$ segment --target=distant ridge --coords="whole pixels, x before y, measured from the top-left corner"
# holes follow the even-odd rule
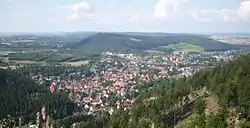
[[[207,51],[222,51],[236,49],[246,48],[246,46],[226,44],[212,39],[210,39],[204,35],[186,34],[179,34],[157,33],[132,33],[128,32],[122,33],[111,33],[101,32],[99,33],[98,33],[88,37],[77,43],[77,50],[73,53],[77,56],[91,55],[95,54],[99,54],[103,52],[108,52],[110,49],[110,45],[112,45],[112,52],[125,53],[129,52],[138,53],[144,52],[144,51],[153,49],[161,46],[165,46],[171,44],[181,42],[202,47]]]

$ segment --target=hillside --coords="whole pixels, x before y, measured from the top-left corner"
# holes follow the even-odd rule
[[[204,48],[200,46],[193,45],[184,43],[173,43],[175,44],[171,44],[163,47],[161,47],[157,50],[166,51],[166,52],[169,51],[178,51],[193,52],[203,52],[204,50]]]
[[[216,51],[236,49],[242,48],[242,46],[236,45],[232,45],[219,42],[212,39],[206,38],[208,37],[198,35],[172,34],[156,34],[124,33],[99,33],[97,34],[85,39],[78,43],[79,47],[78,48],[73,54],[77,56],[88,55],[98,54],[103,52],[107,52],[111,50],[113,52],[134,52],[132,53],[142,52],[156,48],[161,46],[165,46],[170,44],[182,42],[188,44],[201,47],[206,51]]]
[[[161,80],[144,86],[144,88],[140,90],[140,94],[131,110],[132,111],[118,111],[115,115],[110,117],[110,119],[106,125],[106,127],[112,128],[120,127],[124,128],[137,127],[149,128],[153,125],[158,128],[163,128],[166,126],[173,127],[180,123],[186,118],[186,123],[178,126],[179,127],[191,128],[195,127],[202,128],[215,128],[238,127],[250,127],[250,92],[250,78],[250,55],[246,56],[243,56],[236,60],[218,66],[211,70],[205,70],[195,74],[193,77],[184,78],[177,80]],[[148,99],[152,99],[153,96],[155,100],[145,100]]]
[[[56,119],[64,117],[73,113],[74,109],[74,104],[69,101],[67,96],[62,94],[50,94],[45,85],[41,86],[37,86],[32,80],[28,79],[17,73],[12,71],[4,70],[0,70],[0,97],[1,101],[0,106],[0,125],[2,122],[7,123],[5,127],[11,127],[16,124],[18,124],[18,118],[21,117],[23,118],[23,123],[27,123],[36,119],[36,112],[44,105],[52,118]],[[13,118],[11,123],[6,122],[4,121],[9,120],[10,117]]]
[[[147,49],[149,49],[153,47],[157,47],[158,46],[168,44],[160,37],[155,37],[139,36],[135,36],[123,35],[107,33],[101,33],[84,40],[79,44],[83,45],[79,48],[78,49],[76,53],[77,55],[86,54],[98,54],[102,52],[107,52],[111,50],[113,52],[142,52]]]

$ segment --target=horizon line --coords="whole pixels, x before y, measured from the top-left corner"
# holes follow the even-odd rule
[[[213,35],[224,34],[250,34],[250,32],[170,32],[154,31],[56,31],[40,32],[29,32],[19,31],[21,32],[15,31],[17,32],[0,32],[0,36],[2,34],[55,34],[66,33],[64,34],[71,33],[137,33],[154,34],[190,34],[205,35],[203,34],[207,35],[211,35],[215,34]]]

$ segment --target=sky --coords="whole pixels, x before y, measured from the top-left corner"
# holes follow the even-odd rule
[[[62,32],[85,31],[106,31],[113,32],[117,31],[122,32],[157,32],[180,33],[221,33],[250,32],[250,0],[0,0],[0,32]]]

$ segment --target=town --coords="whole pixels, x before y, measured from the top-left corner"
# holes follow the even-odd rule
[[[79,67],[64,67],[61,65],[56,65],[52,68],[57,71],[53,72],[48,66],[46,70],[50,70],[50,74],[40,67],[32,68],[28,66],[21,67],[16,70],[24,70],[24,67],[28,69],[27,75],[40,84],[49,84],[48,88],[51,93],[57,93],[66,92],[71,100],[77,104],[80,110],[77,114],[92,114],[103,110],[112,114],[115,110],[120,109],[127,110],[131,108],[139,92],[138,88],[140,85],[161,79],[167,79],[185,77],[189,76],[202,69],[212,67],[222,62],[233,60],[239,51],[232,51],[208,53],[188,52],[181,51],[169,53],[164,53],[151,51],[141,54],[122,54],[107,52],[101,54],[98,58],[91,61],[86,65],[83,65]]]

